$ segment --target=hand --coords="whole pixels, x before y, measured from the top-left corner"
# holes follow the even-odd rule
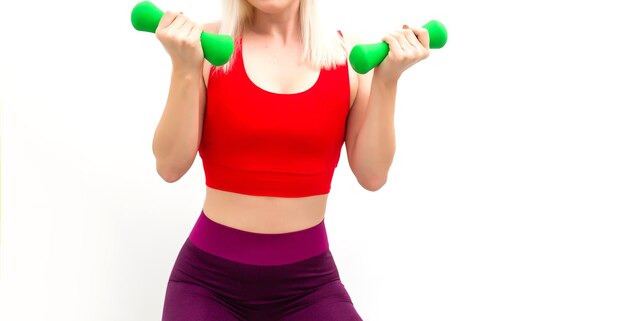
[[[389,46],[389,52],[383,61],[375,69],[375,73],[380,75],[389,81],[397,81],[402,73],[411,66],[428,57],[430,52],[429,44],[430,42],[428,31],[423,28],[412,28],[405,24],[402,30],[393,32],[385,36],[382,40],[386,42]]]
[[[155,32],[157,38],[162,44],[172,60],[172,65],[189,68],[202,68],[204,57],[200,40],[200,35],[203,29],[201,24],[197,24],[186,17],[181,13],[174,13],[166,11],[160,21]]]

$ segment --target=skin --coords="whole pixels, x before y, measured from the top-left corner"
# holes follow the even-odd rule
[[[381,39],[389,44],[390,50],[387,57],[381,64],[365,75],[360,75],[350,68],[350,85],[351,103],[346,130],[346,148],[349,165],[359,184],[368,191],[376,191],[385,184],[395,151],[395,131],[393,122],[397,84],[402,72],[429,55],[427,30],[420,28],[414,28],[404,25],[401,30],[391,32]],[[155,33],[172,59],[172,80],[170,92],[163,116],[157,128],[153,145],[159,175],[169,182],[175,182],[186,173],[195,158],[201,137],[206,88],[211,64],[204,59],[198,39],[201,31],[217,33],[219,23],[197,24],[180,13],[166,12]],[[243,34],[243,53],[247,75],[259,88],[278,93],[293,93],[305,91],[315,83],[319,72],[298,59],[303,47],[299,42],[298,12],[299,0],[248,0],[256,9],[252,25]],[[296,198],[257,196],[234,193],[207,187],[203,211],[209,218],[221,224],[242,230],[259,233],[285,233],[305,229],[320,223],[325,215],[328,194]],[[350,35],[343,35],[349,49],[362,41]],[[193,124],[192,129],[180,123]],[[189,144],[179,143],[182,138]]]

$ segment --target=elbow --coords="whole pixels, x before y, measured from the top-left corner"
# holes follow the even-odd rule
[[[162,179],[166,182],[169,183],[173,183],[179,180],[182,176],[174,171],[173,170],[169,170],[157,168],[157,172]]]
[[[181,171],[178,167],[169,165],[164,165],[157,162],[157,164],[156,169],[158,174],[165,182],[169,183],[173,183],[177,181],[184,175],[184,171]]]
[[[360,180],[359,182],[362,187],[367,190],[373,192],[377,191],[382,188],[385,184],[387,180],[386,176],[383,178],[376,179]]]
[[[156,170],[159,176],[165,181],[169,183],[173,183],[177,181],[185,175],[191,167],[195,159],[195,153],[190,156],[173,160],[171,159],[156,158]]]

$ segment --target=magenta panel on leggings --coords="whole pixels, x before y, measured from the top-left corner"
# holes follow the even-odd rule
[[[267,266],[289,264],[322,254],[329,249],[329,245],[325,227],[324,220],[315,226],[299,231],[275,234],[265,234],[241,230],[218,223],[208,218],[202,211],[189,236],[190,241],[199,248],[211,254],[234,261],[247,264]]]
[[[305,230],[279,234],[264,234],[245,231],[218,224],[202,212],[180,250],[169,277],[163,306],[162,321],[362,321],[343,283],[329,247],[323,222]]]

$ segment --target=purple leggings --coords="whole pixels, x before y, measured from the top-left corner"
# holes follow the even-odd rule
[[[362,321],[353,304],[341,280],[330,250],[323,220],[316,226],[299,231],[277,234],[256,233],[237,229],[214,222],[202,212],[178,254],[167,284],[162,321]]]

